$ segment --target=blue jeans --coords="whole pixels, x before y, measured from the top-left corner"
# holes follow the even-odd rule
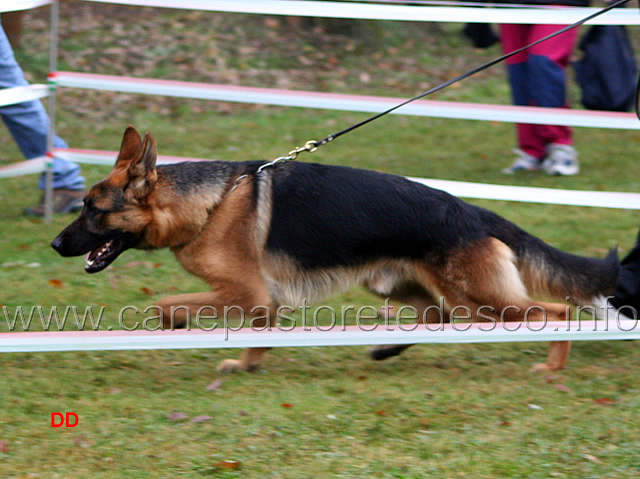
[[[0,107],[0,115],[24,156],[28,159],[44,156],[47,151],[47,135],[49,124],[48,116],[40,100],[34,100]],[[11,46],[0,23],[0,88],[5,88],[28,85],[23,73],[15,58]],[[80,174],[80,168],[77,164],[58,158],[53,159],[53,187],[78,190],[84,188],[84,179]],[[67,144],[57,135],[54,139],[54,147],[66,148]],[[39,188],[44,189],[45,185],[44,175],[42,175],[39,184]]]

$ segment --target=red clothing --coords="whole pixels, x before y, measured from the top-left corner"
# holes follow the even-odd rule
[[[514,104],[523,106],[568,107],[566,88],[566,69],[578,35],[578,29],[576,28],[541,43],[507,59],[507,66]],[[526,124],[516,124],[519,148],[525,152],[539,159],[545,157],[547,145],[551,143],[573,145],[571,128],[566,126]],[[509,53],[561,29],[563,25],[536,25],[504,24],[499,27],[504,52]]]

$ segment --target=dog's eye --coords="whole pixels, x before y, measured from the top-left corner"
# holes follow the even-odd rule
[[[87,212],[88,213],[94,215],[104,214],[107,213],[107,210],[102,209],[96,206],[93,200],[89,200],[85,199],[84,202],[85,208]]]

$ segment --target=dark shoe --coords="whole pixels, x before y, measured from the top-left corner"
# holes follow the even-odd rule
[[[53,194],[53,213],[67,213],[80,211],[83,207],[83,199],[85,194],[84,190],[54,189]],[[41,200],[37,206],[24,209],[23,214],[27,216],[43,217],[45,212],[44,195],[43,193]]]

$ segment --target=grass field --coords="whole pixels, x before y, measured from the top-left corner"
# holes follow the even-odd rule
[[[575,342],[567,370],[551,374],[533,374],[528,369],[546,356],[546,344],[423,345],[385,362],[370,362],[363,347],[276,349],[258,372],[222,376],[214,370],[220,360],[240,354],[234,350],[96,352],[1,355],[0,478],[124,478],[271,477],[426,478],[636,478],[640,474],[639,361],[636,342]],[[346,34],[334,33],[342,24],[320,23],[296,28],[282,19],[90,5],[71,1],[62,3],[61,69],[403,97],[413,95],[499,54],[499,49],[473,50],[460,35],[461,25],[365,24]],[[537,173],[507,178],[499,171],[511,161],[514,125],[393,116],[381,119],[300,160],[344,164],[411,176],[587,190],[640,191],[637,161],[639,132],[592,129],[576,129],[582,172],[574,178],[551,178]],[[163,154],[232,160],[271,159],[312,138],[323,137],[367,116],[353,113],[225,104],[62,89],[59,96],[58,132],[74,147],[116,150],[127,123],[152,132]],[[204,290],[206,285],[184,272],[168,252],[128,251],[100,275],[85,275],[81,258],[60,258],[48,243],[73,217],[58,217],[50,224],[22,217],[21,210],[39,199],[34,176],[0,180],[0,306],[0,331],[8,331],[5,310],[12,317],[18,308],[104,307],[103,327],[118,326],[117,312],[128,304],[143,309],[168,294]],[[632,246],[640,220],[636,211],[478,201],[550,243],[572,253],[601,256],[618,244],[622,254]],[[509,103],[509,93],[501,65],[442,93],[437,98]],[[33,81],[44,80],[47,9],[27,13],[24,47],[16,54]],[[381,303],[357,288],[326,303],[333,306]],[[50,428],[51,412],[76,412],[77,428]],[[22,159],[4,128],[0,132],[3,164]],[[86,166],[82,170],[89,184],[101,179],[110,168]]]

